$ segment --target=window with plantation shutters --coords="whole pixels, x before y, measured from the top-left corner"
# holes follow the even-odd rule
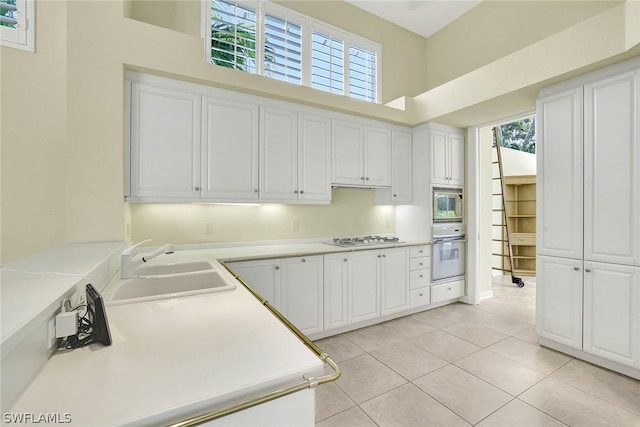
[[[312,34],[311,53],[311,87],[333,93],[344,94],[344,42],[329,35],[314,31]]]
[[[35,0],[0,0],[0,44],[3,46],[32,51],[34,50],[35,38],[34,30],[35,26],[34,19]]]
[[[376,85],[377,53],[373,51],[353,45],[349,46],[349,95],[354,98],[365,100],[371,102],[376,102]]]
[[[254,9],[236,3],[219,0],[214,0],[211,15],[211,46],[210,57],[213,64],[255,74],[257,69],[256,64],[257,53],[256,44],[256,13]]]
[[[293,11],[281,5],[265,0],[210,0],[210,16],[206,8],[204,25],[207,59],[210,63],[283,81],[374,103],[379,102],[381,49],[380,45]]]
[[[302,84],[302,29],[301,25],[268,13],[266,12],[264,22],[264,32],[265,36],[264,43],[265,48],[264,59],[264,75],[266,76],[296,84]]]

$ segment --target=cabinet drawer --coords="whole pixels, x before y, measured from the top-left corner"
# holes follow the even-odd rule
[[[411,246],[410,249],[410,258],[415,258],[429,256],[431,252],[429,247],[426,245],[421,245],[419,246]]]
[[[534,233],[511,233],[511,244],[515,246],[517,245],[536,246],[536,237]]]
[[[431,264],[430,259],[429,257],[420,257],[418,258],[414,258],[410,259],[409,264],[409,268],[411,271],[416,270],[428,268],[430,268]]]
[[[410,307],[412,308],[416,307],[430,304],[430,291],[429,287],[425,287],[427,288],[417,289],[410,292]]]
[[[418,270],[410,271],[410,289],[417,289],[425,287],[430,285],[431,273],[430,269],[422,269]]]
[[[435,303],[452,299],[458,298],[464,295],[464,279],[459,281],[451,282],[433,286],[431,286],[431,299],[432,303]]]

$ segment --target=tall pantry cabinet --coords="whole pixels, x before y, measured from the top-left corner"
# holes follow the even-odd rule
[[[640,58],[632,60],[544,89],[540,93],[537,109],[538,124],[537,251],[537,330],[541,343],[635,377],[640,377]]]

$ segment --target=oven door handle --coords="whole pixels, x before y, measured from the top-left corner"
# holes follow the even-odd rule
[[[449,242],[456,241],[466,242],[466,239],[463,237],[452,237],[450,238],[441,238],[433,240],[432,244],[437,244],[445,242]]]

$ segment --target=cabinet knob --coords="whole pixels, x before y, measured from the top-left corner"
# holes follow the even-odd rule
[[[366,178],[365,180],[369,180],[371,178],[367,177]]]
[[[298,191],[296,190],[294,190],[294,194],[298,194]]]
[[[200,191],[200,187],[196,187],[195,186],[194,191]]]
[[[301,262],[305,263],[303,262],[306,262],[306,260],[307,259],[303,258],[302,257]]]
[[[258,193],[258,189],[254,189],[253,191],[254,193]]]
[[[591,271],[591,269],[587,269],[589,268],[585,269],[585,272],[590,273]]]
[[[423,275],[419,275],[419,278],[423,278]]]
[[[423,293],[419,293],[419,296],[422,297],[423,295]]]
[[[377,255],[378,258],[381,258],[381,255]]]
[[[275,268],[275,270],[279,270],[281,268],[277,265],[273,268]]]
[[[393,194],[393,197],[397,197],[397,194]]]
[[[579,267],[574,267],[574,269],[573,267],[574,271],[579,271]]]
[[[364,177],[359,178],[362,180],[363,180],[366,178]]]
[[[304,192],[304,190],[300,190],[300,194],[303,194]]]
[[[386,258],[386,254],[383,254],[382,257],[385,258]]]
[[[421,262],[418,264],[421,266],[423,266],[423,263]]]
[[[346,262],[347,262],[347,258],[344,258],[343,261]]]

